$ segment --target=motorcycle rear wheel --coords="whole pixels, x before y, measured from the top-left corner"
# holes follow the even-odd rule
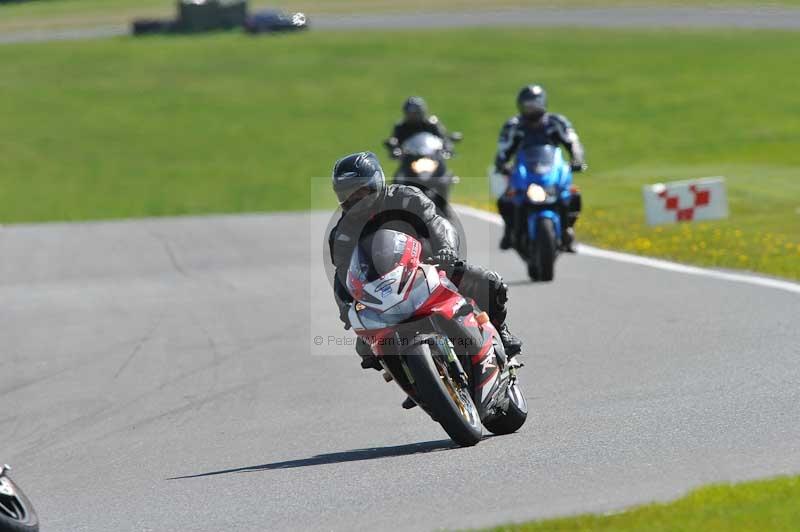
[[[495,435],[503,435],[515,432],[526,422],[528,412],[527,403],[518,382],[515,379],[509,386],[506,392],[509,400],[508,405],[504,412],[500,415],[484,422],[485,428]]]
[[[5,492],[0,492],[0,531],[5,532],[38,532],[39,528],[39,524],[37,515],[29,499],[9,477],[1,476],[0,481],[5,484],[5,491],[10,487],[13,494],[8,496]]]
[[[425,342],[413,347],[404,357],[407,368],[413,379],[415,388],[420,400],[444,429],[454,442],[461,446],[474,446],[482,439],[482,427],[479,415],[468,388],[460,386],[450,375],[442,355],[434,357],[431,352],[432,348]]]

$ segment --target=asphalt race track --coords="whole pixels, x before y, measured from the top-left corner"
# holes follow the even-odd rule
[[[586,511],[607,511],[650,500],[672,498],[699,484],[800,472],[800,294],[789,291],[679,273],[587,256],[562,257],[554,284],[532,285],[517,257],[495,251],[497,228],[483,220],[461,216],[469,236],[469,260],[499,268],[513,287],[510,324],[527,342],[523,380],[532,411],[528,424],[516,435],[488,438],[472,449],[453,448],[442,430],[418,410],[401,410],[402,393],[373,371],[362,371],[347,342],[352,333],[341,330],[321,264],[326,214],[281,214],[0,227],[0,458],[15,466],[15,477],[33,500],[46,531],[418,530],[475,526]]]
[[[724,28],[775,30],[800,30],[800,8],[746,7],[631,7],[503,9],[491,11],[433,12],[427,13],[392,13],[333,15],[308,13],[312,30],[338,30],[371,29],[377,30],[479,27],[583,27],[606,28]],[[36,29],[0,34],[0,44],[24,42],[105,38],[130,34],[129,25],[107,25],[87,28]]]

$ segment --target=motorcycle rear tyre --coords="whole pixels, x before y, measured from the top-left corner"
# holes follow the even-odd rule
[[[509,398],[508,405],[504,413],[499,416],[484,422],[484,427],[492,433],[496,435],[503,435],[515,432],[526,422],[528,411],[527,404],[522,391],[517,382],[513,382],[507,391]]]

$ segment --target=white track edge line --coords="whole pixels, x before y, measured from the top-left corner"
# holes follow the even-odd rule
[[[800,294],[800,284],[792,282],[747,274],[732,273],[682,264],[675,262],[602,249],[583,244],[578,244],[578,251],[579,255],[594,257],[679,273],[707,277],[722,280],[771,288],[786,291],[792,293]],[[502,219],[498,214],[489,212],[465,205],[454,205],[455,211],[497,225],[502,225]]]

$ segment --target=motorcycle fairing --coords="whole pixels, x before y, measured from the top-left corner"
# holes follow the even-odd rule
[[[406,301],[414,284],[414,276],[419,265],[423,245],[416,239],[406,234],[395,231],[387,232],[393,239],[391,252],[378,249],[383,242],[369,242],[364,245],[360,243],[355,249],[348,269],[347,288],[353,298],[369,308],[384,312]],[[377,267],[375,262],[381,262]]]
[[[505,365],[505,355],[501,343],[497,341],[497,336],[493,326],[489,324],[481,331],[484,343],[479,352],[471,357],[473,376],[473,397],[479,402],[478,407],[481,413],[487,412],[499,384],[501,370]]]
[[[429,132],[422,132],[414,135],[403,143],[401,149],[400,165],[394,177],[394,183],[416,187],[423,191],[439,208],[443,209],[447,202],[450,194],[450,186],[457,180],[450,174],[446,161],[448,157],[443,139]]]
[[[517,156],[517,163],[512,178],[512,187],[515,191],[514,202],[518,205],[531,204],[527,196],[528,188],[532,185],[538,185],[545,189],[549,195],[555,195],[560,202],[568,202],[571,194],[570,189],[572,182],[572,173],[569,165],[565,162],[561,148],[550,145],[538,145],[521,149]],[[528,233],[531,240],[535,240],[537,232],[537,223],[540,218],[550,218],[554,223],[557,239],[562,233],[562,225],[557,203],[549,205],[542,205],[530,212],[527,219]]]
[[[356,306],[352,306],[349,312],[349,318],[354,331],[361,334],[397,325],[417,315],[435,312],[435,308],[441,305],[454,304],[452,298],[457,297],[459,301],[464,299],[458,293],[456,288],[444,275],[440,276],[434,266],[420,264],[412,275],[412,281],[408,283],[408,289],[403,292],[403,299],[387,309],[383,310],[378,306],[369,306],[360,299],[354,298],[365,307],[360,309]]]
[[[537,223],[540,218],[548,218],[552,220],[555,228],[556,237],[559,241],[562,233],[561,218],[556,212],[550,209],[545,209],[547,210],[534,211],[529,214],[527,222],[528,224],[528,232],[531,240],[535,240],[537,235]]]
[[[444,149],[444,144],[442,138],[427,132],[422,132],[414,135],[404,142],[401,147],[402,153],[417,157],[437,158],[439,153]]]
[[[431,295],[425,303],[415,311],[415,316],[422,316],[434,314],[440,315],[447,319],[452,319],[455,314],[458,310],[466,301],[458,291],[457,287],[449,280],[443,272],[439,272],[434,265],[421,265],[420,268],[425,272],[425,276],[431,289]]]
[[[561,192],[565,190],[569,193],[569,187],[572,182],[572,173],[564,158],[561,148],[550,145],[538,145],[521,149],[517,155],[517,163],[511,178],[511,185],[515,190],[525,192],[530,184],[536,184],[546,188],[554,186]]]

